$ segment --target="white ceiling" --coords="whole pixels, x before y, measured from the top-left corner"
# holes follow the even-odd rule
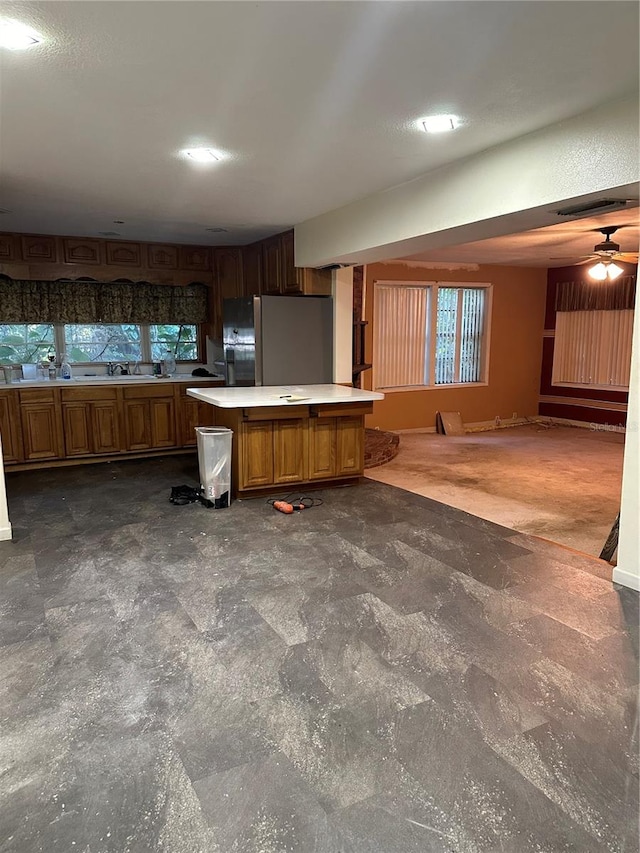
[[[0,206],[13,212],[0,216],[0,230],[85,235],[115,230],[125,239],[170,240],[188,243],[247,243],[374,192],[412,179],[433,169],[635,91],[638,86],[638,4],[634,2],[192,2],[97,2],[2,2],[2,15],[27,22],[44,35],[46,43],[25,52],[0,51]],[[441,112],[457,113],[465,124],[454,135],[430,136],[413,129],[419,116]],[[184,161],[176,153],[199,143],[227,151],[230,158],[207,170]],[[210,234],[205,228],[227,227],[228,233]]]
[[[480,241],[465,243],[443,249],[431,250],[410,256],[411,260],[430,262],[490,264],[537,267],[557,267],[570,266],[592,253],[595,245],[606,239],[598,230],[605,227],[619,227],[611,239],[620,245],[620,252],[638,252],[640,237],[639,210],[638,206],[594,217],[586,218]]]

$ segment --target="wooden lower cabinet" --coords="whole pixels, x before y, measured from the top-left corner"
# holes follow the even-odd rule
[[[101,401],[91,404],[91,421],[93,442],[92,447],[94,454],[108,454],[121,452],[119,407],[117,402]]]
[[[336,418],[312,418],[309,423],[309,466],[308,471],[310,480],[326,479],[335,476],[336,466]]]
[[[185,391],[183,390],[179,398],[179,415],[180,445],[187,447],[197,445],[196,427],[201,426],[215,426],[215,411],[214,407],[206,403],[202,403],[191,397],[187,396]]]
[[[88,455],[92,454],[91,427],[91,404],[83,402],[62,403],[63,428],[65,445],[65,453],[67,457]]]
[[[215,422],[215,408],[187,396],[185,384],[168,382],[162,384],[126,385],[56,385],[25,390],[14,388],[0,389],[0,429],[5,464],[44,467],[49,460],[70,460],[87,461],[92,457],[115,456],[192,447],[196,445],[195,426],[212,426]],[[221,382],[210,382],[203,387],[214,387]]]
[[[239,456],[240,466],[238,474],[239,481],[238,486],[242,489],[251,489],[274,484],[273,421],[255,421],[241,424],[238,433],[234,438],[239,444]]]
[[[174,397],[169,398],[151,399],[149,403],[151,426],[151,448],[158,448],[173,447],[177,445],[176,427],[175,404]]]
[[[356,476],[362,473],[364,469],[364,425],[362,416],[336,418],[336,476],[352,475]]]
[[[164,387],[147,386],[134,388],[125,388],[123,392],[124,402],[123,401],[126,449],[130,451],[138,451],[177,447],[177,438],[175,396],[172,386],[165,385]]]
[[[59,406],[54,402],[44,402],[30,402],[21,404],[21,411],[22,433],[25,461],[52,460],[64,457],[64,447]]]
[[[0,393],[0,434],[2,442],[2,453],[5,464],[13,464],[23,461],[22,438],[20,427],[20,413],[17,392],[3,389]]]
[[[299,417],[286,417],[291,413],[284,407],[270,409],[271,420],[260,420],[268,412],[258,408],[239,410],[216,409],[216,423],[234,430],[232,485],[234,495],[242,497],[270,489],[275,493],[284,486],[304,488],[304,484],[345,480],[360,476],[364,469],[364,416],[359,414],[340,415],[334,413],[340,409],[334,405],[330,411],[321,412],[321,416],[305,407],[307,411]]]
[[[279,484],[298,483],[307,479],[307,473],[305,461],[305,422],[301,419],[273,421],[273,482]]]

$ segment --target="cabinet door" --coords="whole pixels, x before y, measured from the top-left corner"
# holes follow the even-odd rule
[[[239,488],[244,489],[269,485],[274,482],[273,433],[273,425],[271,421],[258,421],[242,423],[240,444],[241,450],[239,480],[240,478]]]
[[[356,476],[362,474],[364,469],[364,424],[362,416],[337,418],[336,430],[337,434],[337,456],[336,475],[351,475]]]
[[[262,291],[263,269],[263,251],[261,242],[247,246],[243,248],[243,288],[245,296],[250,296],[259,295]]]
[[[195,446],[197,443],[195,428],[199,426],[213,426],[215,419],[215,407],[206,403],[202,403],[195,399],[190,397],[185,394],[181,396],[180,403],[180,424],[181,434],[179,441],[181,446]]]
[[[35,402],[33,403],[22,403],[21,411],[22,417],[22,428],[25,460],[55,459],[63,456],[62,430],[59,421],[59,412],[54,402]]]
[[[336,418],[310,418],[309,423],[309,480],[329,478],[335,476],[336,466]]]
[[[174,447],[176,444],[175,403],[173,397],[169,398],[162,398],[150,399],[151,445],[154,448]]]
[[[305,421],[301,419],[273,421],[274,474],[274,483],[299,482],[306,479],[304,444],[305,433],[304,428]]]
[[[295,294],[302,293],[302,282],[295,267],[294,250],[294,232],[290,231],[281,235],[281,250],[282,278],[281,289],[284,294]]]
[[[118,404],[114,401],[99,401],[92,403],[91,418],[93,452],[97,454],[116,453],[121,451]]]
[[[2,391],[0,395],[0,434],[2,438],[2,447],[4,462],[6,464],[16,463],[22,460],[22,446],[20,430],[20,410],[18,404],[17,394],[12,391]]]
[[[151,422],[149,404],[147,399],[134,400],[124,400],[124,412],[126,443],[126,449],[130,451],[143,450],[147,450],[152,446],[151,431]]]
[[[65,451],[67,457],[90,455],[92,453],[91,432],[90,403],[80,402],[62,403],[63,424]]]
[[[275,295],[281,293],[281,277],[282,273],[281,250],[281,246],[279,237],[275,237],[263,243],[264,277],[262,287],[262,293],[266,295]]]

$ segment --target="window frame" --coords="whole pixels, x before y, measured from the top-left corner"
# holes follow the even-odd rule
[[[127,324],[140,326],[141,358],[139,364],[153,364],[151,347],[150,326],[155,325],[177,325],[194,326],[196,331],[195,347],[196,351],[196,359],[176,359],[176,364],[198,364],[201,360],[202,345],[203,337],[202,324],[194,323],[173,323],[169,324],[147,323]],[[96,323],[84,324],[54,323],[54,338],[56,354],[56,359],[60,360],[66,349],[65,327],[69,325],[121,325],[106,323],[102,324]],[[109,360],[97,361],[73,362],[73,365],[80,367],[87,367],[107,365]]]
[[[374,291],[373,310],[374,347],[376,336],[376,314],[378,302],[375,292],[377,285],[392,286],[416,287],[426,291],[427,309],[427,325],[425,363],[425,372],[429,382],[425,384],[394,386],[378,386],[376,379],[376,353],[374,349],[373,356],[372,383],[373,390],[378,390],[386,394],[400,393],[409,391],[458,389],[488,386],[490,366],[493,290],[492,282],[448,281],[407,281],[380,279],[373,282]],[[472,288],[484,290],[484,318],[481,346],[480,380],[473,382],[435,383],[437,330],[437,320],[438,290],[441,288],[461,290]],[[458,331],[461,323],[460,312],[457,319]],[[461,347],[457,346],[457,354],[458,360]],[[459,360],[457,365],[459,374]]]

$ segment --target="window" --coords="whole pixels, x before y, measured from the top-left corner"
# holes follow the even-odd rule
[[[196,361],[198,357],[198,328],[196,324],[168,324],[160,325],[138,324],[0,324],[0,364],[44,362],[50,352],[59,358],[64,353],[70,363],[81,364],[133,361],[148,363],[161,360],[170,348],[177,361]]]
[[[150,325],[150,334],[151,358],[154,361],[162,360],[168,347],[174,353],[177,360],[197,360],[197,327],[193,325]]]
[[[575,311],[557,311],[552,378],[553,385],[580,385],[592,387],[611,387],[625,389],[629,387],[633,319],[634,310],[579,310]]]
[[[67,359],[72,363],[104,362],[115,361],[142,361],[141,332],[141,326],[133,324],[109,324],[78,325],[68,324],[64,326],[64,342]]]
[[[374,355],[374,383],[376,388],[431,387],[485,382],[486,374],[485,352],[488,324],[490,285],[450,286],[444,283],[392,283],[376,282],[375,287]]]
[[[20,364],[46,360],[48,352],[55,352],[55,341],[54,326],[50,324],[2,324],[0,328],[0,361],[7,364],[11,363]]]

